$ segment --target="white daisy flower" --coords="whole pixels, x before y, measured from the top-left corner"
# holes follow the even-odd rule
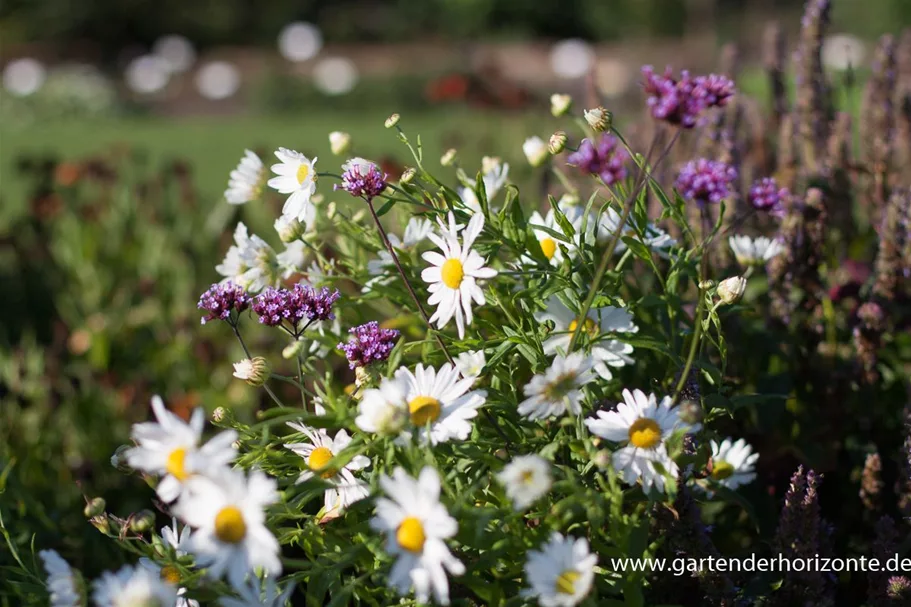
[[[716,483],[730,489],[734,489],[742,485],[751,483],[756,478],[755,464],[759,457],[759,453],[754,453],[752,447],[742,438],[733,443],[730,438],[725,438],[720,445],[714,440],[710,441],[712,452],[712,468],[711,479]]]
[[[486,356],[482,349],[477,351],[467,351],[460,354],[455,360],[456,367],[463,378],[475,378],[479,377],[486,363]]]
[[[326,513],[348,508],[353,503],[368,496],[369,492],[366,484],[355,477],[354,472],[370,466],[370,459],[362,455],[355,456],[339,470],[326,465],[350,444],[351,438],[344,429],[339,430],[333,440],[324,429],[314,429],[298,423],[288,422],[288,426],[302,433],[310,439],[311,443],[289,443],[284,446],[303,458],[308,468],[299,475],[296,483],[302,483],[317,475],[333,487],[326,489],[324,496],[324,507]]]
[[[276,575],[281,572],[278,541],[265,525],[265,507],[278,501],[276,482],[258,470],[251,471],[247,478],[241,470],[223,468],[210,471],[209,477],[195,476],[188,481],[187,491],[174,508],[174,513],[194,529],[187,548],[195,557],[198,566],[207,568],[210,576],[219,578],[226,574],[229,581],[235,587],[240,586],[249,572],[260,566],[269,574]]]
[[[177,499],[185,489],[186,482],[213,467],[225,466],[235,459],[236,451],[231,444],[238,438],[236,432],[229,430],[221,432],[204,445],[200,445],[206,415],[202,408],[195,408],[188,423],[166,409],[160,396],[153,396],[151,403],[157,422],[134,423],[131,436],[138,445],[126,451],[125,456],[129,467],[148,473],[162,476],[156,488],[157,495],[165,502],[171,502]]]
[[[269,179],[268,185],[282,194],[290,194],[283,207],[282,215],[291,218],[296,218],[310,228],[314,223],[316,216],[316,210],[310,198],[315,194],[317,177],[315,167],[317,158],[309,159],[304,155],[296,151],[284,148],[280,148],[274,153],[281,163],[272,165],[271,169],[277,176]]]
[[[624,236],[638,240],[655,253],[664,258],[668,258],[672,247],[676,245],[676,240],[655,224],[650,222],[643,228],[644,239],[639,235],[631,215],[624,224],[622,236]],[[599,216],[597,239],[602,242],[610,239],[620,223],[621,216],[613,207],[609,207]],[[622,240],[618,239],[615,253],[620,253],[626,250],[626,245]]]
[[[594,360],[576,351],[568,356],[557,355],[551,365],[544,374],[535,375],[523,389],[526,399],[518,405],[518,412],[525,417],[532,420],[559,416],[565,414],[567,410],[574,415],[581,414],[582,387],[596,378],[592,370]]]
[[[549,156],[547,143],[537,136],[533,136],[525,140],[522,147],[524,153],[530,165],[536,167],[542,166]]]
[[[231,171],[227,189],[224,195],[227,202],[231,204],[242,204],[260,198],[265,177],[264,166],[260,158],[253,152],[246,149],[244,155],[235,169]]]
[[[348,132],[334,131],[329,133],[328,137],[332,154],[339,156],[346,154],[350,148],[351,144],[351,137]]]
[[[409,417],[408,404],[406,398],[408,387],[408,382],[401,378],[382,378],[379,388],[366,389],[358,404],[358,415],[355,419],[355,423],[359,429],[365,432],[389,436],[398,434],[407,422]]]
[[[185,525],[182,530],[178,531],[178,522],[176,518],[172,518],[172,525],[169,527],[164,527],[160,530],[160,534],[163,544],[167,547],[174,549],[176,557],[180,557],[188,554],[187,549],[191,535],[191,528]]]
[[[454,215],[450,211],[448,228],[440,222],[441,232],[439,236],[432,233],[427,236],[441,249],[443,254],[432,251],[425,252],[422,256],[432,266],[423,270],[421,277],[425,282],[430,283],[428,305],[439,306],[429,320],[432,324],[435,320],[440,330],[455,316],[460,339],[464,338],[466,325],[470,325],[472,321],[472,300],[477,305],[484,305],[484,293],[477,283],[477,279],[489,279],[497,275],[497,271],[485,266],[485,261],[471,246],[482,231],[484,224],[484,215],[477,213],[473,215],[462,235],[463,239],[460,244]]]
[[[441,487],[438,473],[430,467],[424,467],[417,479],[412,478],[398,466],[391,476],[381,475],[379,482],[386,496],[377,499],[376,514],[370,522],[372,529],[386,534],[386,551],[397,558],[389,576],[389,584],[403,596],[413,587],[417,602],[428,603],[432,593],[437,602],[444,605],[449,605],[449,589],[446,571],[456,576],[464,574],[464,565],[452,555],[444,541],[457,533],[458,524],[439,501]]]
[[[543,253],[552,266],[558,266],[562,264],[564,257],[561,245],[567,248],[573,256],[577,251],[576,243],[568,243],[557,239],[550,233],[535,226],[542,226],[563,235],[566,240],[570,240],[556,221],[554,210],[550,210],[544,218],[537,210],[531,215],[528,222]],[[523,265],[537,265],[537,261],[529,256],[522,256]],[[577,230],[578,235],[578,226],[574,226]]]
[[[633,346],[608,337],[614,333],[638,333],[638,327],[633,321],[632,314],[626,309],[610,306],[590,309],[582,329],[589,341],[591,355],[595,362],[594,371],[605,380],[611,380],[612,374],[608,367],[621,367],[634,362],[630,355],[634,352]],[[543,345],[545,354],[549,356],[568,351],[572,336],[578,327],[578,314],[570,310],[555,295],[548,299],[546,311],[535,313],[535,317],[540,323],[549,320],[554,323],[554,329]]]
[[[438,370],[418,364],[413,373],[404,367],[397,370],[395,374],[396,378],[406,383],[405,396],[411,421],[423,441],[428,441],[433,445],[455,439],[464,440],[468,438],[472,428],[470,420],[477,416],[479,408],[485,403],[487,394],[484,390],[469,391],[476,378],[461,378],[459,370],[446,362]],[[411,438],[411,432],[406,430],[402,435],[406,438]]]
[[[231,281],[248,291],[257,292],[276,283],[278,279],[278,264],[276,255],[271,246],[256,235],[249,235],[246,225],[241,222],[236,227],[234,234],[235,244],[230,247],[222,263],[216,266],[216,270],[220,275],[224,276],[226,281]]]
[[[590,552],[586,538],[567,538],[555,532],[548,541],[538,550],[529,551],[525,569],[525,573],[530,587],[522,591],[523,596],[529,598],[535,597],[541,607],[571,607],[581,602],[591,590],[594,578],[594,569],[598,557]]]
[[[140,557],[138,565],[150,572],[164,582],[177,588],[176,592],[177,596],[176,602],[172,607],[199,607],[199,602],[194,599],[190,599],[186,597],[187,589],[183,587],[178,587],[180,580],[180,574],[179,570],[172,566],[168,565],[162,566],[150,559],[145,557]],[[171,605],[166,606],[171,607]]]
[[[306,246],[304,242],[300,240],[296,240],[287,244],[285,250],[276,256],[276,260],[280,271],[284,279],[288,279],[294,274],[303,272],[306,259]]]
[[[151,570],[143,567],[125,566],[115,573],[107,572],[103,573],[99,579],[94,582],[93,600],[97,607],[131,607],[139,605],[143,606],[170,607],[175,605],[178,599],[176,587],[163,581],[159,575]]]
[[[612,456],[612,465],[623,477],[627,483],[634,484],[640,480],[647,493],[653,485],[660,493],[665,491],[665,477],[658,465],[672,477],[676,478],[679,469],[667,452],[666,441],[676,430],[685,429],[691,431],[699,430],[697,425],[691,427],[680,420],[678,408],[672,408],[672,398],[665,396],[659,404],[654,394],[647,395],[638,389],[631,392],[625,388],[623,392],[624,403],[619,403],[615,411],[598,411],[595,418],[586,419],[585,423],[591,432],[603,438],[618,443],[627,443],[624,447],[614,452]]]
[[[525,455],[516,457],[497,474],[498,480],[505,486],[506,494],[513,502],[516,510],[524,510],[549,491],[552,484],[551,466],[548,461],[537,455]]]
[[[79,574],[73,571],[65,560],[55,550],[43,550],[38,552],[47,573],[46,586],[50,596],[50,607],[78,607],[82,605],[81,586]]]
[[[509,164],[501,162],[499,158],[489,157],[485,156],[482,160],[482,178],[485,188],[485,192],[488,202],[494,199],[498,193],[504,186],[508,180]],[[458,192],[462,201],[468,209],[475,213],[480,212],[481,208],[477,195],[473,187],[462,187]]]
[[[772,240],[766,237],[759,237],[753,240],[749,236],[739,235],[729,237],[729,244],[734,253],[737,260],[742,266],[761,266],[784,251],[784,247],[780,241],[776,240]]]
[[[235,588],[239,598],[227,597],[220,598],[219,602],[222,607],[284,607],[290,598],[295,586],[293,582],[287,584],[284,590],[280,592],[273,577],[266,576],[262,581],[256,578],[251,579],[248,583]]]

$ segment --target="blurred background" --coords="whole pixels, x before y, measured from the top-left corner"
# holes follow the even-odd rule
[[[194,406],[229,407],[236,415],[250,417],[261,394],[231,377],[231,364],[243,355],[223,326],[200,327],[196,299],[218,277],[213,269],[229,246],[233,226],[241,220],[272,243],[278,243],[271,225],[281,208],[280,196],[238,207],[223,202],[227,178],[247,147],[267,162],[277,145],[319,157],[319,170],[333,170],[343,160],[331,157],[327,134],[336,130],[351,132],[355,154],[381,161],[394,179],[411,157],[382,122],[397,111],[409,136],[421,135],[427,159],[455,146],[465,170],[473,176],[483,155],[500,156],[512,166],[508,177],[524,191],[523,204],[534,205],[533,172],[522,155],[521,141],[534,134],[546,139],[561,124],[547,112],[551,92],[572,93],[579,106],[607,105],[621,126],[640,121],[644,105],[639,83],[641,65],[730,73],[764,113],[769,107],[770,73],[763,68],[768,23],[779,23],[788,57],[796,46],[804,3],[798,0],[312,0],[253,2],[247,0],[5,0],[0,7],[0,366],[0,527],[10,535],[0,545],[0,570],[35,547],[55,547],[90,576],[124,558],[83,516],[84,499],[105,495],[109,511],[124,518],[148,504],[153,492],[108,464],[116,448],[128,440],[130,423],[147,419],[150,395],[161,394],[172,409],[185,416]],[[911,26],[910,0],[835,0],[821,55],[841,108],[857,116],[877,37]],[[0,597],[18,606],[44,594],[35,580],[10,576],[11,593],[0,584]],[[252,326],[249,341],[257,352],[274,356],[281,346]],[[793,68],[782,65],[789,93],[793,96]],[[334,197],[328,178],[319,187],[328,204]],[[776,513],[778,498],[769,491],[765,498]],[[454,180],[454,169],[430,168]]]

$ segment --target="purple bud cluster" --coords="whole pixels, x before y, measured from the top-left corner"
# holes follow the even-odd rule
[[[576,167],[582,172],[587,174],[598,175],[607,186],[622,180],[627,176],[627,170],[625,165],[629,158],[629,154],[619,143],[618,139],[612,135],[604,133],[596,146],[588,137],[582,141],[578,150],[567,158],[567,164]]]
[[[199,309],[207,311],[207,315],[201,318],[201,325],[213,320],[229,320],[232,310],[241,312],[249,307],[251,298],[241,287],[231,282],[214,284],[205,292],[201,295],[198,304]]]
[[[767,212],[772,215],[780,218],[784,216],[786,212],[785,202],[789,199],[790,193],[788,189],[784,187],[780,187],[775,179],[771,177],[767,177],[756,181],[751,187],[748,194],[748,199],[753,208],[760,211]]]
[[[712,74],[705,76],[691,77],[688,71],[682,71],[679,80],[674,78],[672,69],[668,66],[663,75],[656,74],[652,66],[643,66],[642,72],[645,79],[644,90],[648,96],[647,101],[653,118],[686,128],[694,127],[700,114],[705,110],[712,107],[723,107],[735,91],[735,84],[723,75]]]
[[[348,330],[353,337],[346,343],[339,343],[337,347],[344,352],[351,368],[360,367],[365,367],[375,362],[380,362],[387,359],[393,348],[400,334],[399,330],[380,328],[376,321],[372,321]]]
[[[388,175],[380,170],[376,164],[366,161],[357,159],[348,162],[344,166],[345,170],[342,175],[342,182],[340,186],[336,184],[335,189],[342,189],[354,196],[369,200],[382,193],[386,186]]]
[[[253,311],[259,316],[260,323],[272,326],[279,326],[283,321],[287,321],[296,329],[301,321],[305,318],[312,322],[333,319],[332,306],[340,296],[338,289],[331,293],[328,287],[318,289],[298,283],[290,290],[282,288],[268,288],[253,301],[252,306]]]
[[[702,158],[688,163],[683,167],[678,175],[675,186],[679,193],[686,199],[697,202],[700,206],[710,203],[719,203],[730,195],[730,186],[737,176],[737,170],[723,162],[710,160]]]

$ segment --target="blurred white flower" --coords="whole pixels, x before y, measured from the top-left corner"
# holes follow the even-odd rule
[[[266,175],[264,166],[261,159],[253,152],[245,149],[244,155],[235,169],[230,172],[228,187],[224,194],[227,202],[231,204],[242,204],[256,199],[260,196]]]
[[[475,378],[479,377],[486,363],[486,358],[483,350],[477,351],[469,351],[461,353],[455,360],[456,367],[464,378]]]
[[[400,377],[383,378],[378,389],[366,389],[358,405],[358,415],[355,419],[355,423],[359,429],[365,432],[389,436],[398,434],[408,420],[409,412],[406,396],[409,383]]]
[[[784,246],[779,240],[772,240],[766,237],[760,237],[753,239],[748,236],[738,235],[729,237],[729,244],[738,262],[743,266],[758,266],[763,265],[770,260],[784,251]]]
[[[575,416],[581,414],[581,403],[583,396],[582,387],[597,378],[592,370],[594,361],[589,357],[577,352],[567,356],[557,355],[550,366],[544,373],[533,376],[529,383],[524,386],[523,391],[527,398],[518,405],[518,413],[524,417],[533,420],[561,416],[568,411]]]
[[[26,57],[12,60],[4,67],[2,79],[4,88],[13,95],[23,97],[33,94],[41,88],[47,76],[46,70],[42,63],[35,59]]]
[[[186,71],[194,64],[196,57],[196,53],[193,45],[188,38],[175,34],[160,37],[153,45],[152,52],[166,63],[168,69],[173,73],[181,73]]]
[[[568,39],[555,44],[550,53],[550,63],[554,73],[563,78],[578,78],[586,75],[590,70],[594,61],[594,52],[588,43],[580,39]]]
[[[97,607],[118,607],[135,605],[170,606],[175,605],[178,599],[177,588],[171,584],[164,582],[158,574],[148,568],[142,567],[125,566],[115,573],[105,572],[94,583],[93,601]]]
[[[314,84],[323,94],[334,96],[349,93],[356,85],[360,76],[355,65],[350,59],[339,57],[331,57],[322,60],[316,65],[313,72]]]
[[[594,578],[594,570],[598,557],[590,552],[588,542],[585,538],[567,538],[558,533],[554,532],[547,543],[538,550],[529,551],[525,569],[525,575],[530,588],[524,589],[521,594],[527,598],[536,597],[539,604],[543,607],[571,607],[581,602],[590,591]]]
[[[549,462],[538,455],[525,455],[516,457],[497,474],[498,480],[505,486],[506,494],[513,502],[516,510],[524,510],[539,498],[546,494],[550,489],[552,481]]]
[[[539,136],[533,136],[525,140],[522,147],[525,155],[529,163],[534,167],[539,167],[546,161],[549,156],[548,145]]]
[[[316,56],[322,47],[323,42],[322,35],[317,26],[306,22],[293,22],[286,25],[281,31],[278,38],[278,44],[279,50],[283,57],[290,61],[299,62],[306,61]]]
[[[351,137],[348,132],[334,131],[328,134],[332,154],[339,156],[347,153],[351,146]]]
[[[254,577],[245,584],[234,588],[240,598],[226,597],[219,598],[219,602],[222,607],[285,607],[295,586],[295,582],[289,582],[280,593],[274,578],[266,575],[262,581]]]
[[[752,482],[756,478],[755,464],[759,457],[759,453],[754,453],[752,447],[742,438],[733,443],[730,438],[726,438],[719,444],[714,439],[710,441],[712,452],[712,465],[711,480],[718,484],[733,490],[742,485]]]
[[[43,550],[38,552],[47,573],[46,586],[50,596],[50,607],[79,607],[82,603],[79,577],[70,567],[68,563],[54,550]]]
[[[158,56],[152,55],[143,55],[132,60],[127,67],[124,75],[126,84],[133,92],[141,94],[152,94],[164,89],[169,82],[171,73],[166,62]]]
[[[241,81],[241,76],[238,68],[231,63],[219,60],[210,62],[199,69],[195,78],[195,84],[198,91],[203,97],[212,100],[220,100],[228,98],[236,94],[240,87]]]
[[[864,42],[855,36],[847,34],[836,34],[828,36],[824,39],[821,51],[822,62],[827,68],[835,70],[845,70],[849,68],[857,68],[862,65],[865,59],[866,51]]]

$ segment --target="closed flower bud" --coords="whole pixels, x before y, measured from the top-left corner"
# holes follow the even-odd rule
[[[106,535],[111,535],[111,527],[110,522],[107,516],[103,514],[92,517],[89,522],[97,529],[102,533]]]
[[[412,167],[408,167],[402,174],[400,179],[400,183],[405,184],[410,184],[414,179],[416,175],[416,170]]]
[[[584,110],[584,118],[591,128],[596,132],[603,132],[611,129],[612,125],[612,116],[611,112],[600,106],[590,110]]]
[[[554,155],[560,154],[565,148],[567,141],[567,137],[564,131],[557,131],[550,137],[548,149],[551,154]]]
[[[234,364],[234,377],[243,380],[250,385],[256,387],[262,386],[270,376],[271,372],[267,361],[261,357],[255,357],[252,359],[244,359]]]
[[[481,169],[484,174],[500,171],[502,164],[501,158],[497,157],[483,156],[481,163]]]
[[[705,281],[701,281],[698,285],[699,289],[705,291],[711,289],[715,284],[713,280],[703,280]]]
[[[90,519],[102,514],[105,511],[106,503],[104,499],[100,497],[96,497],[88,501],[88,502],[84,509],[84,515]]]
[[[136,533],[143,533],[155,527],[155,514],[149,510],[143,510],[131,517],[130,524],[130,530]]]
[[[351,136],[346,132],[334,131],[329,134],[330,149],[332,153],[337,156],[345,155],[349,150],[351,146]]]
[[[327,205],[326,214],[327,219],[332,220],[337,212],[337,206],[335,202],[336,201],[332,201]]]
[[[594,462],[596,466],[600,469],[606,469],[610,467],[611,463],[611,451],[604,449],[597,451],[594,457]]]
[[[443,155],[440,160],[441,166],[449,166],[453,164],[456,160],[457,156],[457,151],[453,148],[449,148]]]
[[[227,412],[224,407],[219,406],[213,411],[212,416],[212,420],[217,423],[221,422],[225,419]]]
[[[547,159],[549,155],[546,143],[539,137],[535,136],[525,140],[523,144],[523,151],[529,163],[534,167],[540,167]]]
[[[555,94],[557,93],[551,95],[550,99],[551,107],[551,112],[553,116],[558,117],[565,115],[569,110],[572,104],[572,96],[565,94]]]
[[[295,218],[289,218],[283,215],[274,222],[274,227],[280,238],[283,243],[290,243],[303,237],[306,232],[306,225]]]
[[[115,451],[111,458],[111,465],[119,471],[128,473],[132,472],[132,468],[129,467],[126,460],[125,452],[129,450],[131,447],[127,445],[120,445]]]
[[[745,291],[747,282],[745,278],[738,276],[726,279],[720,282],[717,289],[718,296],[722,302],[729,305],[738,302],[742,297]]]
[[[400,115],[398,113],[394,113],[388,117],[385,122],[385,128],[389,129],[395,127],[398,123],[400,119]]]
[[[495,457],[504,461],[508,461],[510,458],[509,453],[503,448],[499,448],[494,453]]]
[[[304,345],[304,341],[302,339],[298,339],[293,342],[284,348],[282,352],[282,357],[287,360],[295,359],[302,350]]]

